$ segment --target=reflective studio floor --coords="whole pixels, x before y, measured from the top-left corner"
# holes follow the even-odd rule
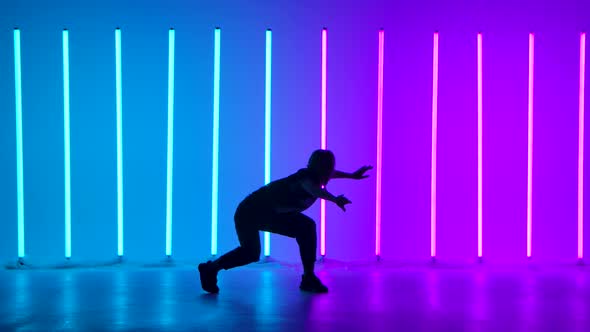
[[[196,269],[189,265],[170,267],[151,267],[123,265],[110,267],[65,269],[0,270],[0,331],[289,331],[590,331],[590,270],[588,266],[530,266],[494,267],[478,265],[453,266],[374,263],[360,264],[326,263],[318,265],[318,274],[330,288],[329,294],[315,295],[301,293],[298,288],[301,269],[296,265],[273,263],[256,264],[220,273],[220,295],[204,294],[200,288]]]

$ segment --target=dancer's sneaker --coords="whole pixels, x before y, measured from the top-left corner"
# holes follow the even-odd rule
[[[328,288],[324,285],[316,275],[306,276],[308,275],[303,275],[302,280],[300,285],[300,289],[303,291],[315,293],[324,293],[328,292]]]
[[[219,293],[219,288],[217,285],[217,271],[210,260],[209,262],[199,264],[198,267],[202,289],[207,292],[217,294],[215,293]]]

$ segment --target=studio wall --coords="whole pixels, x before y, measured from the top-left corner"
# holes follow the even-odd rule
[[[72,228],[72,261],[83,263],[109,262],[117,258],[117,166],[115,64],[115,27],[122,28],[124,258],[134,262],[157,262],[165,259],[168,65],[168,28],[176,29],[175,69],[172,258],[179,261],[197,262],[210,257],[211,235],[214,28],[221,27],[219,150],[219,253],[232,249],[238,244],[233,225],[233,212],[243,197],[264,184],[264,159],[265,29],[273,30],[272,67],[272,122],[271,179],[279,179],[305,166],[310,153],[320,145],[321,28],[328,28],[327,99],[327,145],[336,155],[336,168],[350,172],[363,165],[376,164],[378,30],[384,28],[383,153],[381,259],[393,261],[430,261],[433,32],[439,32],[438,134],[437,139],[437,260],[452,262],[477,261],[477,32],[483,37],[483,258],[491,262],[525,262],[527,247],[527,132],[529,33],[535,34],[532,260],[543,262],[576,262],[578,245],[578,122],[580,33],[589,30],[590,4],[583,1],[458,1],[442,2],[425,0],[410,2],[373,1],[211,2],[171,1],[106,1],[86,3],[67,1],[20,1],[0,3],[0,260],[14,263],[17,258],[16,140],[13,29],[19,27],[22,41],[23,163],[26,261],[39,266],[64,262],[64,152],[62,30],[67,27],[70,37]],[[375,260],[375,171],[367,180],[333,180],[327,188],[335,194],[344,194],[354,202],[345,212],[328,203],[326,229],[326,258],[347,262]],[[294,240],[272,235],[271,256],[281,261],[297,262],[299,254]],[[319,225],[319,202],[307,212]]]

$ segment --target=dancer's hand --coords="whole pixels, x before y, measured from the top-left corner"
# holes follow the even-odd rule
[[[354,179],[363,179],[368,177],[368,175],[363,174],[374,167],[370,166],[363,166],[356,171],[351,174],[351,178]]]
[[[350,200],[343,195],[339,195],[334,199],[334,203],[335,203],[344,211],[346,211],[345,205],[353,203]]]

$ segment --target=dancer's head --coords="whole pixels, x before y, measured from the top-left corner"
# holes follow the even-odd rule
[[[313,152],[310,157],[308,163],[308,169],[312,171],[318,178],[321,185],[326,185],[328,182],[334,170],[335,166],[335,156],[331,151],[318,149]]]

